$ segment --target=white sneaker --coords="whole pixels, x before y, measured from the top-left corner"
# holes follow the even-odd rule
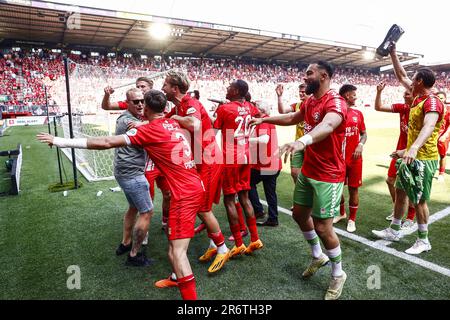
[[[385,229],[380,231],[374,230],[372,230],[372,233],[377,237],[384,240],[393,241],[399,241],[401,236],[399,232],[397,232],[391,228],[387,228]]]
[[[443,183],[445,180],[445,179],[443,174],[439,174],[437,178],[437,180],[439,183]]]
[[[418,238],[412,247],[406,250],[405,252],[409,254],[419,254],[425,251],[430,251],[431,249],[431,243],[430,245],[429,241],[425,241],[419,238]]]
[[[357,230],[356,229],[355,221],[351,220],[349,220],[347,224],[347,231],[351,233]]]
[[[412,229],[415,225],[415,222],[413,220],[407,219],[403,222],[403,223],[401,227],[401,230],[407,231]]]
[[[142,243],[142,245],[147,245],[148,243],[148,232],[147,232],[145,237]]]
[[[394,217],[394,211],[392,211],[392,213],[388,216],[386,218],[387,221],[392,221]]]
[[[324,299],[327,300],[336,300],[341,296],[343,287],[345,282],[347,278],[347,275],[344,271],[343,274],[339,277],[332,277]]]
[[[347,215],[345,214],[343,215],[339,215],[334,217],[333,220],[333,224],[335,224],[339,222],[341,220],[347,218]]]

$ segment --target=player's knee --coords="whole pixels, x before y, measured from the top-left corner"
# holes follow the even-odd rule
[[[151,210],[146,212],[140,213],[140,218],[145,220],[148,221],[152,218],[153,214],[153,210]]]
[[[297,224],[301,225],[305,223],[309,218],[310,217],[306,217],[303,213],[302,215],[299,211],[295,210],[295,206],[293,212],[292,217],[297,223]]]
[[[223,200],[224,206],[228,209],[235,207],[235,195],[224,195]]]
[[[358,190],[360,188],[354,187],[349,187],[349,191],[350,201],[359,195]]]

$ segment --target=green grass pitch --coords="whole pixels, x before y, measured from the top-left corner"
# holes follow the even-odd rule
[[[144,268],[132,268],[124,266],[125,256],[116,257],[114,250],[122,239],[122,217],[127,205],[124,194],[110,192],[108,188],[116,186],[115,181],[89,183],[82,178],[83,187],[78,190],[70,190],[65,198],[61,193],[50,193],[47,189],[49,185],[59,181],[55,150],[37,142],[34,137],[38,131],[46,131],[46,127],[14,127],[7,130],[4,137],[0,138],[0,150],[12,149],[21,142],[24,150],[20,196],[0,197],[0,265],[1,299],[147,299],[180,300],[178,289],[155,289],[153,282],[169,275],[170,267],[166,256],[167,240],[161,228],[161,198],[158,191],[155,202],[155,213],[151,223],[147,255],[156,260],[154,265]],[[217,274],[212,276],[207,273],[208,264],[201,264],[197,259],[209,245],[205,232],[192,239],[188,254],[196,279],[199,299],[229,299],[233,300],[264,299],[285,300],[322,299],[329,281],[330,267],[324,267],[311,280],[303,281],[300,274],[309,262],[310,248],[290,216],[279,213],[280,226],[276,228],[259,228],[260,236],[266,247],[252,255],[232,260]],[[341,299],[347,300],[368,299],[399,300],[418,299],[450,299],[449,277],[340,236],[343,253],[343,266],[348,276]],[[394,129],[398,117],[389,115],[390,126],[368,127],[369,138],[364,153],[364,184],[360,191],[360,205],[357,221],[357,234],[372,241],[370,230],[388,227],[385,217],[390,213],[391,203],[384,180],[389,162],[388,155],[395,146],[398,130]],[[430,225],[430,240],[434,249],[418,257],[450,269],[450,216]],[[435,213],[450,206],[450,175],[442,185],[434,181],[430,212]],[[287,164],[278,181],[279,206],[290,209],[293,186]],[[81,271],[81,290],[68,290],[66,283],[68,278],[67,267],[77,264]],[[381,269],[381,289],[368,289],[368,268],[375,265]],[[224,208],[220,203],[214,210],[227,237],[230,233]],[[402,252],[413,243],[417,234],[413,234],[390,246]],[[293,135],[293,128],[280,128],[279,133],[281,143],[289,141]],[[2,192],[8,187],[3,163],[0,171]],[[64,165],[68,178],[72,177],[71,163],[63,156]],[[340,222],[337,227],[345,230],[345,222]],[[381,117],[369,112],[366,117]],[[99,190],[103,191],[102,197],[95,196]],[[246,237],[244,241],[247,245],[250,239]]]

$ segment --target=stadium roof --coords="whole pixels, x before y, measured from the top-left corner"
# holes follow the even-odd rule
[[[105,48],[109,50],[120,50],[131,49],[146,53],[165,55],[186,55],[206,57],[214,57],[251,58],[293,63],[302,62],[306,63],[322,58],[336,65],[369,69],[374,69],[391,64],[389,57],[379,60],[365,58],[366,51],[374,52],[375,48],[358,45],[274,32],[217,24],[125,12],[74,6],[43,1],[25,0],[0,0],[0,42],[7,40],[19,40],[42,45],[54,44],[56,47]],[[170,25],[170,35],[164,40],[156,40],[150,36],[148,30],[152,24],[162,23]],[[407,61],[423,57],[424,55],[400,52],[400,61]]]

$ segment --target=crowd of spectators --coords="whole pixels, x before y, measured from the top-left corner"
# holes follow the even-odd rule
[[[231,80],[240,78],[248,82],[254,99],[275,100],[274,89],[277,83],[285,83],[285,99],[296,101],[297,86],[305,71],[305,65],[291,65],[227,59],[164,57],[151,57],[144,58],[135,55],[119,56],[93,56],[82,54],[68,54],[69,59],[76,63],[70,65],[74,88],[73,92],[75,109],[87,112],[99,111],[103,90],[106,85],[118,86],[126,84],[132,84],[137,77],[150,75],[160,71],[176,68],[186,71],[192,81],[191,90],[199,90],[202,97],[202,102],[207,103],[206,97],[224,98],[227,86]],[[62,54],[45,49],[33,50],[23,50],[0,52],[0,106],[7,107],[13,106],[28,107],[45,105],[44,84],[48,89],[50,106],[64,105],[65,97],[64,68]],[[359,104],[367,106],[373,105],[376,91],[375,87],[382,79],[388,85],[385,96],[386,103],[401,101],[402,90],[392,73],[383,73],[379,74],[366,70],[337,68],[333,81],[335,89],[346,82],[358,86]],[[450,72],[439,72],[436,88],[448,90],[450,86]],[[154,87],[158,88],[158,80]]]

